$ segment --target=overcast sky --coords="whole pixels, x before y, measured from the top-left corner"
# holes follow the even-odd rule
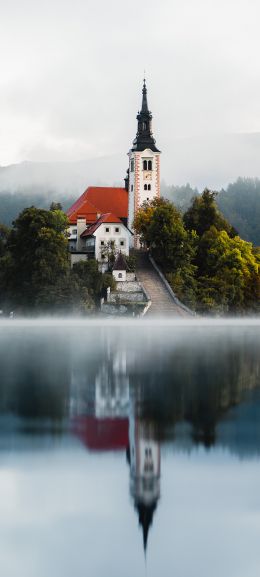
[[[197,142],[220,140],[229,134],[260,132],[260,36],[259,32],[260,0],[147,0],[127,2],[123,0],[43,0],[0,0],[0,165],[29,160],[79,160],[93,157],[120,153],[125,155],[135,135],[137,110],[140,105],[143,71],[146,70],[149,104],[154,116],[154,130],[158,146],[163,152],[168,172],[171,158],[178,147],[185,149],[185,141],[194,142],[188,163],[201,165],[203,160]],[[260,144],[256,140],[257,156],[260,151]]]

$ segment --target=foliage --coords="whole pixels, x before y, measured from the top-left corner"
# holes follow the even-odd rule
[[[218,230],[226,230],[230,235],[234,235],[235,232],[230,225],[219,211],[215,200],[218,193],[208,190],[210,189],[205,189],[201,196],[195,198],[191,206],[184,215],[184,224],[188,230],[194,230],[201,237],[212,225]]]
[[[29,187],[25,189],[14,190],[12,193],[2,190],[0,192],[1,205],[0,208],[0,221],[9,227],[12,223],[26,207],[35,206],[36,208],[49,209],[52,199],[56,197],[56,192],[52,190],[45,190],[44,192],[36,187],[32,189]],[[76,198],[74,197],[64,196],[62,199],[63,210],[65,211],[75,202]],[[56,204],[60,204],[58,201]]]
[[[0,257],[2,257],[4,255],[5,249],[10,231],[8,227],[3,224],[0,223]]]
[[[57,285],[58,281],[68,273],[70,268],[68,255],[66,233],[68,223],[66,215],[60,211],[47,211],[31,207],[23,211],[14,223],[14,226],[10,233],[7,246],[11,259],[7,281],[15,302],[26,308],[33,308],[38,305],[40,296]]]
[[[229,184],[226,190],[221,190],[217,198],[217,204],[225,216],[239,232],[240,236],[246,240],[250,241],[255,245],[260,245],[260,179],[256,178],[238,178],[236,182]]]
[[[116,251],[115,242],[114,240],[110,240],[105,243],[102,247],[101,254],[102,259],[108,264],[108,270],[111,272],[116,258]]]
[[[74,278],[77,278],[80,283],[87,289],[88,293],[93,300],[94,301],[98,302],[100,297],[106,294],[106,290],[109,286],[112,291],[115,287],[115,283],[114,279],[112,275],[108,273],[102,274],[98,269],[98,265],[97,261],[93,259],[94,260],[82,261],[74,264],[72,271]]]
[[[136,258],[135,256],[130,254],[129,256],[125,255],[124,254],[124,258],[126,262],[127,268],[127,272],[135,272],[136,268]]]
[[[144,204],[138,212],[134,224],[136,232],[141,235],[141,239],[150,249],[155,259],[163,270],[176,295],[189,306],[195,308],[200,312],[210,312],[214,314],[240,314],[244,312],[260,312],[260,251],[254,250],[251,244],[241,239],[220,213],[215,203],[215,193],[206,190],[200,199],[195,199],[192,206],[185,215],[183,219],[180,213],[169,201],[159,200]]]
[[[162,199],[156,199],[150,202],[147,202],[141,207],[136,216],[134,223],[134,227],[136,232],[141,235],[142,242],[146,244],[157,262],[168,276],[167,277],[169,281],[179,298],[183,298],[186,302],[190,303],[194,301],[194,282],[195,266],[193,263],[195,257],[197,241],[196,233],[187,231],[184,226],[181,214],[169,201]]]
[[[252,244],[245,241],[238,237],[230,238],[226,231],[218,231],[215,227],[211,227],[202,237],[200,243],[197,262],[198,268],[198,308],[202,311],[214,310],[220,313],[240,313],[246,310],[256,311],[259,310],[260,297],[260,260],[254,252],[252,248]]]

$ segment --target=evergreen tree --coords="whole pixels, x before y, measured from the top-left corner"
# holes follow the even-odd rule
[[[226,230],[230,236],[234,236],[236,232],[226,220],[220,212],[216,203],[216,197],[217,193],[213,192],[208,189],[205,189],[202,195],[195,198],[192,205],[184,215],[184,224],[188,230],[194,230],[201,237],[212,225],[218,230]]]

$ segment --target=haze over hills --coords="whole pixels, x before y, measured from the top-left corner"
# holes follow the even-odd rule
[[[162,150],[161,165],[161,178],[168,184],[181,185],[188,182],[201,191],[206,187],[219,190],[230,182],[236,180],[238,176],[260,177],[260,133],[251,133],[249,134],[213,135],[189,138],[173,139],[166,141],[158,141],[158,147]],[[107,156],[91,158],[74,162],[24,162],[0,168],[0,192],[29,191],[42,192],[51,190],[58,194],[74,196],[82,193],[88,185],[122,185],[128,163],[127,152],[128,151]]]

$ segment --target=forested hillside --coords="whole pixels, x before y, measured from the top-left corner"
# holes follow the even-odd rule
[[[31,190],[18,191],[11,192],[0,191],[0,223],[10,226],[24,208],[32,206],[43,209],[48,209],[52,202],[54,201],[61,202],[63,210],[67,210],[76,199],[75,197],[62,197],[52,190],[47,190],[45,193],[36,189]]]
[[[238,178],[238,180],[228,186],[226,190],[221,190],[217,197],[217,204],[224,215],[228,220],[237,230],[242,238],[253,243],[253,244],[260,247],[260,179],[244,178]]]
[[[251,242],[256,246],[260,246],[260,179],[244,178],[239,178],[236,182],[229,184],[225,191],[223,188],[216,197],[216,201],[221,211],[231,224],[238,232],[241,238]],[[8,192],[4,190],[0,191],[0,223],[10,226],[24,208],[32,206],[39,208],[47,209],[53,201],[61,202],[64,211],[76,200],[76,196],[69,195],[53,189],[44,190],[36,187],[32,188],[28,187],[18,191]],[[173,202],[178,209],[183,213],[188,210],[194,198],[199,196],[199,191],[188,184],[181,186],[167,185],[163,182],[161,186],[161,195]]]
[[[183,212],[187,210],[191,204],[194,198],[200,194],[197,189],[191,187],[189,183],[181,186],[167,185],[163,182],[161,184],[161,196],[173,202],[176,207]]]

